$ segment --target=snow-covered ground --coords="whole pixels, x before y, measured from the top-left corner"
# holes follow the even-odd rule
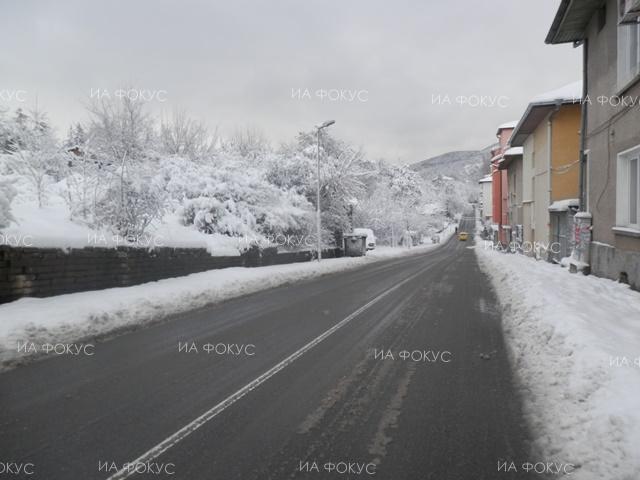
[[[45,298],[25,298],[0,306],[0,364],[41,351],[18,351],[18,343],[39,345],[85,341],[112,332],[155,322],[174,314],[189,311],[206,305],[277,286],[354,268],[384,259],[421,253],[438,247],[438,245],[426,245],[410,248],[378,247],[363,257],[332,259],[326,259],[321,262],[309,262],[254,268],[230,268],[215,270],[128,287],[76,293]],[[443,244],[454,232],[453,224],[442,235]]]
[[[39,208],[33,194],[23,178],[15,177],[16,187],[20,192],[12,203],[12,215],[16,220],[0,232],[0,243],[12,246],[51,248],[115,247],[124,246],[143,248],[165,247],[184,248],[204,248],[215,256],[230,256],[239,255],[241,250],[247,247],[251,238],[235,238],[219,234],[205,234],[190,226],[181,225],[178,216],[172,213],[165,215],[161,222],[157,222],[144,237],[132,242],[105,229],[93,229],[86,225],[71,220],[69,207],[59,190],[60,185],[50,185],[46,204]]]
[[[504,310],[503,319],[505,332],[515,370],[522,387],[525,407],[533,429],[537,446],[545,460],[575,464],[577,468],[569,477],[579,480],[635,480],[640,478],[640,320],[640,294],[625,285],[592,276],[572,275],[563,268],[523,256],[496,252],[479,239],[475,250],[482,267],[490,276]]]

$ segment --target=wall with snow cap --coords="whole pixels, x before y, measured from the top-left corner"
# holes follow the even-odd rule
[[[119,248],[85,248],[69,250],[0,246],[0,303],[5,303],[24,297],[44,297],[84,291],[129,286],[216,269],[232,267],[253,267],[310,261],[313,253],[306,251],[279,253],[274,247],[260,251],[250,250],[241,255],[224,257],[212,256],[204,249],[180,248],[158,248],[151,250],[127,247]],[[329,258],[339,256],[339,250],[325,250],[322,257]]]

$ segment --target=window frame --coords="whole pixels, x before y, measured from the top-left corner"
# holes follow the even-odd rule
[[[617,52],[616,56],[617,70],[617,87],[619,92],[623,92],[640,79],[640,18],[638,18],[635,23],[619,24],[617,28]],[[635,51],[635,61],[631,59],[632,47]],[[635,30],[635,39],[633,39],[633,35],[632,30]]]
[[[640,232],[640,145],[621,152],[617,156],[616,193],[616,227],[634,230]],[[635,202],[636,216],[635,223],[631,223],[631,196],[633,181],[635,180]],[[631,162],[636,160],[636,166],[635,179],[630,176]]]

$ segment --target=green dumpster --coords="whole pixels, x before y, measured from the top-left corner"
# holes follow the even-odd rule
[[[344,244],[344,248],[345,256],[353,257],[364,256],[366,253],[366,242],[367,236],[364,234],[345,234],[343,238]]]

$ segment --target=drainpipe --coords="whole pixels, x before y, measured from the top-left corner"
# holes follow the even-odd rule
[[[551,205],[552,195],[552,139],[553,141],[552,132],[552,127],[553,119],[556,114],[561,108],[563,103],[562,100],[556,100],[555,107],[553,111],[550,114],[547,121],[547,130],[548,146],[547,144],[548,152],[548,166],[548,185],[549,205]]]
[[[547,166],[548,178],[547,176],[548,199],[548,206],[550,206],[552,202],[552,139],[553,141],[552,132],[552,125],[554,116],[560,109],[562,105],[562,100],[557,100],[554,109],[550,114],[547,121],[547,137],[548,143],[547,147],[548,151]],[[548,220],[548,234],[550,237],[551,231],[551,215],[547,207],[547,211],[546,215]],[[544,260],[551,260],[547,251],[547,258]],[[546,241],[550,241],[549,236]]]
[[[579,210],[585,212],[587,211],[586,185],[587,181],[586,175],[587,173],[586,143],[587,129],[587,105],[585,101],[588,91],[588,77],[587,73],[588,59],[588,39],[583,39],[583,86],[581,112],[580,152],[579,187]]]
[[[550,206],[552,202],[552,182],[551,180],[552,170],[552,120],[554,115],[557,110],[557,106],[556,109],[550,115],[547,121],[547,142],[548,140],[547,149],[547,169],[548,175],[547,179],[548,201],[548,205]]]
[[[569,270],[574,273],[578,271],[585,273],[590,273],[590,255],[591,229],[592,219],[591,215],[587,210],[587,158],[586,154],[587,144],[587,130],[588,110],[586,101],[586,97],[588,93],[588,64],[589,58],[588,51],[589,43],[587,37],[582,41],[583,51],[583,86],[581,110],[581,115],[579,179],[579,211],[574,217],[572,240],[573,251],[572,252]]]

